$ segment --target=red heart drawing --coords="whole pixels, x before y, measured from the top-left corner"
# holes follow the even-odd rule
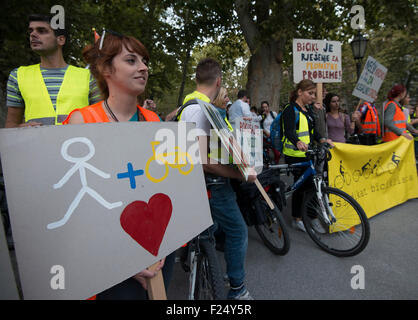
[[[151,197],[148,203],[141,201],[135,201],[129,204],[123,211],[120,217],[120,222],[123,229],[127,233],[140,245],[149,252],[155,256],[157,256],[162,241],[168,224],[170,220],[172,212],[172,204],[171,200],[166,194],[158,193]]]

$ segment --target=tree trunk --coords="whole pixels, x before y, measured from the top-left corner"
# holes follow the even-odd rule
[[[269,102],[270,109],[276,111],[279,109],[280,99],[280,93],[282,77],[282,69],[280,57],[282,53],[278,42],[273,40],[267,43],[263,43],[258,49],[250,58],[248,70],[248,76],[247,89],[251,98],[251,105],[258,108],[261,106],[261,102],[265,100]]]
[[[235,0],[235,8],[238,15],[238,19],[246,41],[251,53],[248,69],[248,81],[246,86],[251,98],[251,105],[259,107],[262,101],[268,101],[271,109],[277,111],[279,107],[282,72],[283,53],[285,40],[284,38],[275,38],[271,35],[263,35],[260,31],[260,25],[269,17],[269,7],[272,0],[264,0],[257,2],[256,10],[257,12],[257,22],[254,21],[250,8],[250,2],[246,0]]]
[[[183,100],[184,90],[187,74],[187,68],[191,55],[191,49],[187,49],[187,50],[184,62],[183,60],[182,80],[179,91],[178,102],[177,106],[181,106],[183,104]]]

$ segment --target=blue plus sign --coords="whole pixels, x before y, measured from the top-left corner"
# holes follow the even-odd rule
[[[137,188],[136,187],[136,182],[135,177],[138,176],[145,174],[143,170],[133,170],[133,167],[131,163],[129,162],[127,165],[128,171],[124,173],[119,173],[117,174],[117,178],[120,179],[129,178],[130,180],[130,187],[133,189]]]

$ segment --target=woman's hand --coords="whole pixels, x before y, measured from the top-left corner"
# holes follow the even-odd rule
[[[412,140],[413,138],[411,135],[406,132],[404,132],[400,135],[403,136],[409,140]]]
[[[133,278],[139,282],[146,291],[147,289],[147,279],[150,279],[156,276],[157,274],[162,268],[164,266],[165,258],[161,260],[160,260],[158,265],[156,269],[153,271],[148,270],[148,268],[144,270],[133,276]]]
[[[27,127],[42,126],[42,123],[38,122],[31,121],[24,123],[18,125],[18,127]]]
[[[333,148],[336,146],[332,143],[334,142],[330,139],[325,139],[327,140],[323,141],[323,143],[328,143],[332,149]]]
[[[312,105],[318,110],[321,110],[323,107],[322,103],[318,102],[316,102]]]
[[[156,110],[156,105],[154,101],[150,99],[146,99],[144,102],[144,108],[149,110],[154,111]]]
[[[299,150],[304,152],[308,151],[308,145],[305,143],[299,140],[296,145],[296,146],[298,149]]]

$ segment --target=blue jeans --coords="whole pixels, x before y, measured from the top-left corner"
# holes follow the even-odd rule
[[[245,276],[245,272],[244,268],[247,248],[248,244],[248,232],[247,227],[236,201],[236,195],[231,186],[229,179],[225,179],[225,184],[217,185],[212,185],[207,187],[211,194],[209,201],[213,220],[215,225],[225,233],[225,242],[224,253],[227,269],[227,274],[230,280],[231,287],[238,287],[243,284]]]

